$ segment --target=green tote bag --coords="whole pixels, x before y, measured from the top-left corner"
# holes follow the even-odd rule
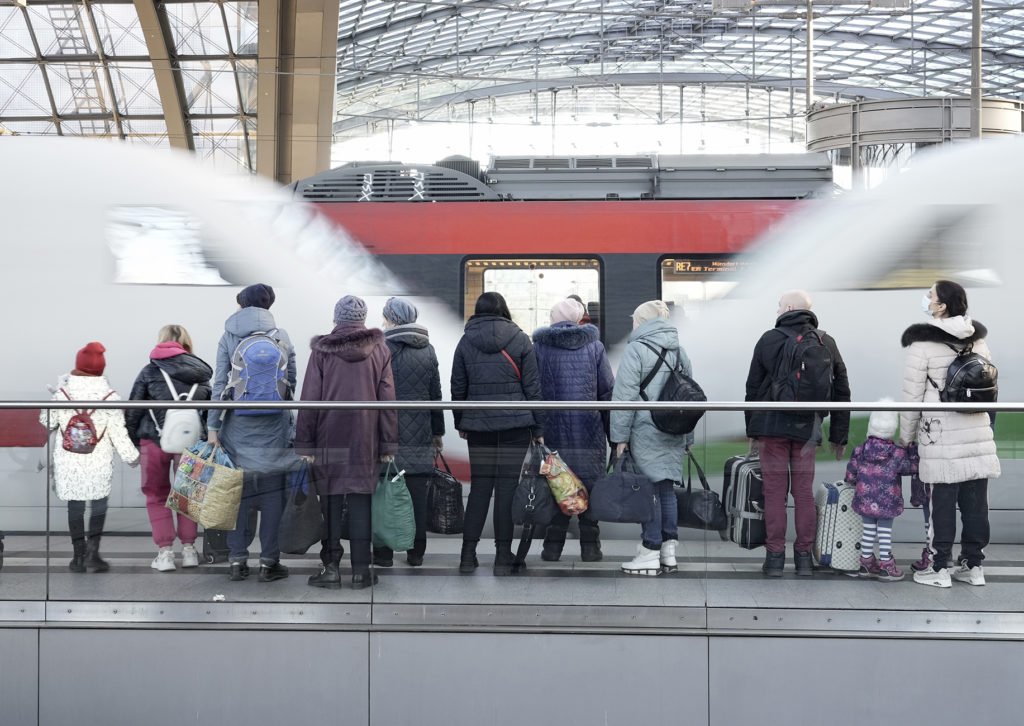
[[[381,477],[372,498],[372,538],[374,547],[387,547],[394,551],[405,551],[413,549],[416,529],[413,504],[402,472],[398,472],[393,462],[389,462],[384,473]]]

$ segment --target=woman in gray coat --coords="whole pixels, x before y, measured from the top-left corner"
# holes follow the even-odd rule
[[[654,482],[658,504],[655,518],[643,526],[642,538],[636,558],[622,565],[621,569],[628,574],[653,576],[677,569],[676,555],[678,511],[673,486],[680,482],[686,451],[693,440],[693,434],[676,435],[664,433],[655,427],[649,410],[613,410],[611,414],[610,437],[619,456],[628,448],[639,471]],[[644,302],[633,313],[633,329],[616,376],[612,398],[616,401],[641,401],[640,385],[657,365],[661,351],[665,350],[665,360],[645,390],[648,400],[656,401],[669,378],[670,368],[678,360],[687,375],[691,375],[691,364],[678,339],[678,331],[667,319],[670,313],[666,304],[659,300]]]

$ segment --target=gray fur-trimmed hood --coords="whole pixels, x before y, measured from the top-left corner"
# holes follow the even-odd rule
[[[539,328],[533,334],[532,338],[535,343],[547,345],[554,347],[571,350],[577,350],[599,339],[599,332],[596,326],[590,324],[580,325],[569,322],[560,322],[551,326]]]
[[[956,346],[974,342],[987,338],[987,327],[975,320],[970,323],[973,327],[973,332],[965,337],[959,337],[931,323],[920,323],[909,326],[902,335],[901,344],[905,348],[916,342],[931,342]]]
[[[319,336],[315,336],[311,339],[310,346],[313,351],[336,355],[347,361],[353,362],[363,360],[369,357],[375,347],[384,342],[384,333],[378,328],[367,329],[360,323],[348,323],[338,324],[330,334]]]

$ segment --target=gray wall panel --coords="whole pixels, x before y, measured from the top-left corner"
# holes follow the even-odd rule
[[[38,631],[34,629],[0,629],[0,723],[4,726],[34,726],[37,722],[38,676]]]
[[[707,638],[699,636],[616,636],[531,634],[379,633],[371,634],[371,713],[374,726],[441,724],[448,726],[521,726],[525,724],[643,724],[700,726],[707,723]]]
[[[956,726],[975,723],[1020,724],[1019,700],[1008,695],[1018,693],[1024,673],[1020,642],[937,640],[712,637],[709,644],[711,721],[712,725],[753,724],[760,726],[862,726],[875,723]],[[951,687],[945,697],[922,695],[912,686],[918,682],[926,690],[936,674],[947,678]]]
[[[40,726],[63,726],[81,721],[85,713],[90,723],[108,726],[182,726],[186,724],[304,724],[357,726],[368,723],[367,633],[332,632],[88,630],[45,630],[40,639]]]

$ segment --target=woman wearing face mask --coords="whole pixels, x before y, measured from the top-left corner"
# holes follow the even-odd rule
[[[988,414],[945,411],[901,413],[900,445],[918,442],[920,461],[920,479],[931,491],[924,504],[926,521],[930,512],[927,544],[914,576],[915,582],[938,587],[951,587],[951,578],[974,585],[985,585],[982,565],[983,549],[989,542],[987,479],[1000,476],[1000,466]],[[902,401],[940,402],[939,392],[945,388],[948,367],[959,353],[968,347],[989,361],[992,355],[985,341],[987,328],[967,315],[967,293],[958,283],[940,279],[926,293],[921,303],[928,322],[911,325],[902,335],[902,346],[907,349]],[[959,506],[962,518],[961,551],[954,568],[949,566],[956,529],[956,510]]]

